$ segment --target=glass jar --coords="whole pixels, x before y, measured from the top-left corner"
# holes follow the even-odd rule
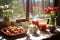
[[[46,31],[47,21],[46,19],[40,19],[39,22],[38,28],[43,31]]]
[[[30,23],[29,28],[30,33],[35,34],[37,33],[38,27],[36,25],[32,24],[31,25]]]
[[[54,17],[55,18],[51,17],[49,20],[49,22],[47,26],[47,28],[51,31],[49,32],[54,32],[56,28],[56,18]]]
[[[12,26],[16,26],[16,19],[12,18],[14,19],[10,19],[10,21]]]

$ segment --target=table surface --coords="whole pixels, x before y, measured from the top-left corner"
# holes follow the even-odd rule
[[[53,34],[46,32],[45,32],[38,30],[38,35],[37,37],[35,33],[35,35],[27,32],[27,34],[19,37],[15,36],[16,37],[11,37],[7,36],[4,34],[0,32],[0,40],[41,40],[47,38],[48,38],[54,35],[55,34]],[[20,24],[19,23],[19,25],[20,25]]]
[[[0,40],[40,40],[51,37],[53,34],[45,32],[39,31],[38,30],[39,34],[36,34],[34,35],[30,33],[26,33],[28,34],[21,37],[16,37],[18,36],[14,37],[9,37],[2,33],[0,33]]]

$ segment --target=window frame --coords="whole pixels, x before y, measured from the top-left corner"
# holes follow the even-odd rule
[[[16,20],[17,23],[22,22],[29,21],[29,9],[30,5],[29,4],[29,0],[26,0],[26,19],[22,19]]]
[[[29,6],[29,0],[26,0],[26,18],[24,20],[23,18],[18,20],[17,18],[16,23],[22,22],[29,21],[29,8],[30,4]],[[3,21],[0,21],[1,24]]]
[[[29,17],[29,11],[30,11],[30,2],[29,2],[30,0],[26,0],[26,19],[20,19],[20,20],[16,20],[16,22],[29,21],[30,17]],[[54,7],[56,4],[55,3],[56,0],[54,0]],[[49,5],[50,5],[50,2],[49,2]],[[43,0],[42,2],[45,1]],[[49,0],[49,1],[51,1]],[[44,7],[43,8],[44,8]]]

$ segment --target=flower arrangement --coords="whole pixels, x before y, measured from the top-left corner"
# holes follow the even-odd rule
[[[3,5],[5,6],[0,6],[0,11],[1,9],[0,13],[1,11],[3,15],[3,17],[9,17],[11,12],[12,14],[13,12],[13,10],[9,9],[9,6],[7,5]]]
[[[4,27],[7,26],[11,25],[9,18],[13,12],[14,11],[10,9],[9,6],[10,5],[2,5],[4,6],[0,6],[0,13],[2,14],[3,18],[3,23]]]
[[[49,24],[50,24],[54,25],[55,23],[56,15],[58,11],[58,10],[60,8],[56,7],[51,8],[53,7],[49,7],[44,9],[44,13],[49,15],[50,17]]]

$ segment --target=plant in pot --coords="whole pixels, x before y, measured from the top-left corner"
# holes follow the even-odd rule
[[[56,27],[56,15],[58,11],[58,7],[55,7],[51,8],[53,7],[49,7],[44,9],[44,13],[49,15],[50,17],[48,25],[49,24],[48,26],[50,30],[50,31],[54,31]]]
[[[5,6],[0,6],[0,9],[2,13],[3,17],[3,22],[4,26],[6,26],[10,25],[9,16],[10,18],[11,13],[13,13],[13,10],[9,9],[9,6],[7,5],[3,5]]]

